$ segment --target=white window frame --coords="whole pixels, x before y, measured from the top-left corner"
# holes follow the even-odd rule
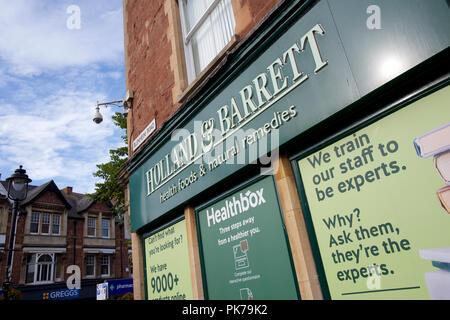
[[[62,215],[57,213],[44,212],[36,211],[32,211],[30,219],[30,225],[29,233],[32,235],[45,235],[47,236],[52,235],[56,235],[56,236],[61,234],[61,225]],[[43,224],[49,224],[48,225],[48,232],[43,232],[43,227],[42,229]],[[32,232],[32,224],[37,225],[37,232]],[[56,224],[58,227],[58,233],[53,232]],[[44,217],[48,217],[48,222],[46,223],[44,221]],[[57,219],[59,223],[55,224],[55,222]]]
[[[96,229],[97,225],[96,227],[97,222],[97,218],[96,217],[88,216],[87,219],[87,230],[86,230],[88,238],[89,237],[95,237],[96,235],[97,227]],[[90,221],[94,221],[93,230],[94,228],[94,234],[92,235],[89,234],[89,227],[90,229],[89,223]]]
[[[111,270],[111,260],[109,255],[102,255],[101,258],[100,272],[102,277],[106,277],[110,276]],[[108,269],[108,273],[106,274],[103,273],[103,266],[104,266],[107,265]],[[104,259],[107,259],[107,264],[104,264]]]
[[[39,234],[45,235],[49,235],[51,230],[51,214],[47,212],[42,212],[41,215],[42,215],[41,224],[41,233]],[[43,230],[44,221],[44,217],[48,217],[48,223],[44,223],[47,224],[48,224],[48,232],[44,233]]]
[[[30,222],[30,234],[39,234],[40,229],[41,215],[41,214],[42,213],[33,211],[31,215]],[[37,223],[37,232],[32,232],[31,229],[32,229],[31,225]],[[33,222],[33,215],[37,216],[38,220]]]
[[[60,235],[61,231],[61,215],[57,214],[52,214],[51,221],[51,231],[52,235]],[[54,226],[57,225],[58,227],[58,231],[56,234],[54,231]],[[55,222],[55,218],[57,218],[58,223],[56,225]]]
[[[55,282],[54,275],[55,277],[55,253],[33,253],[29,263],[27,263],[26,274],[31,266],[33,270],[33,281],[26,284],[47,284]],[[38,280],[41,276],[43,271],[43,267],[45,264],[47,268],[46,270],[49,280],[39,281]],[[46,255],[50,256],[52,261],[50,262],[39,263],[39,258]]]
[[[102,238],[110,238],[111,229],[110,220],[109,218],[102,218],[101,223],[101,234]],[[107,227],[108,227],[107,231],[107,235],[104,235],[103,233],[104,229],[105,231],[103,222],[107,222]]]
[[[86,254],[85,257],[85,274],[86,278],[94,278],[96,274],[96,256],[93,254]],[[87,264],[88,257],[91,258],[92,258],[93,263],[92,268],[93,266],[93,272],[92,274],[88,274],[87,272],[88,268],[87,270],[88,262]]]
[[[187,11],[185,5],[185,1],[189,0],[178,0],[181,22],[182,34],[185,56],[187,76],[188,76],[188,82],[189,84],[193,82],[197,76],[195,68],[194,56],[192,47],[191,42],[193,36],[198,30],[218,5],[222,0],[214,0],[205,11],[196,23],[187,31],[188,22]],[[199,73],[200,74],[203,70],[200,70]]]

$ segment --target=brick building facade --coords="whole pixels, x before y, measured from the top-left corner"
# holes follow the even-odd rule
[[[80,268],[81,276],[81,287],[80,296],[86,298],[95,298],[95,284],[110,279],[122,279],[131,277],[131,269],[129,264],[130,248],[130,242],[123,224],[112,212],[107,203],[99,203],[91,199],[86,195],[73,192],[71,187],[60,190],[52,180],[40,186],[29,186],[29,191],[26,199],[20,203],[20,212],[18,216],[13,258],[12,277],[13,285],[24,293],[24,300],[28,297],[39,298],[39,294],[33,294],[33,290],[49,290],[54,287],[65,287],[65,283],[72,274],[67,272],[68,266],[75,265]],[[6,198],[7,183],[2,181],[0,185],[0,238],[1,242],[0,253],[0,282],[4,281],[7,258],[7,249],[12,215],[8,214],[10,205]],[[89,293],[83,292],[89,288]]]

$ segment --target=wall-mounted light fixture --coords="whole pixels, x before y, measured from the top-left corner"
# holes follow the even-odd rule
[[[103,116],[100,112],[100,106],[106,106],[111,105],[119,107],[122,107],[123,109],[122,113],[126,116],[128,112],[132,107],[132,103],[134,95],[132,90],[127,90],[126,97],[125,99],[101,103],[97,102],[96,106],[96,110],[94,115],[93,120],[96,124],[100,124],[103,120]]]

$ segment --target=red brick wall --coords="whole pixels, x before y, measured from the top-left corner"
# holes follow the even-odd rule
[[[115,245],[115,249],[116,251],[114,259],[114,268],[115,272],[114,276],[120,278],[128,278],[130,273],[126,271],[126,268],[129,268],[128,263],[128,248],[126,242],[124,238],[124,224],[116,224],[115,229],[116,238],[115,239],[116,244]]]
[[[64,272],[67,272],[67,267],[74,264],[79,266],[81,271],[82,279],[84,276],[84,258],[83,254],[84,226],[84,220],[78,220],[68,219],[67,228],[67,244],[65,257],[64,262]],[[65,273],[64,277],[65,281],[71,275],[66,273]],[[76,238],[75,248],[74,246],[74,237]],[[75,262],[74,259],[74,249],[75,251]],[[74,221],[76,221],[76,225],[74,226]],[[76,233],[74,232],[76,226]]]
[[[90,206],[89,211],[105,212],[104,213],[111,211],[109,210],[111,210],[106,203],[102,203],[96,202]]]
[[[128,0],[126,4],[126,10],[129,18],[126,27],[128,31],[129,43],[126,49],[129,67],[127,87],[133,90],[135,94],[133,104],[133,128],[131,141],[133,141],[152,119],[156,117],[157,127],[175,111],[172,102],[172,90],[174,83],[174,77],[170,69],[171,45],[167,37],[168,23],[168,18],[164,11],[164,0]]]
[[[21,266],[26,264],[26,261],[23,261],[23,254],[22,250],[24,238],[26,214],[20,214],[17,222],[15,250],[14,254],[13,263],[13,283],[19,283],[20,279]]]
[[[130,144],[155,117],[158,129],[164,121],[170,118],[179,106],[172,95],[172,90],[175,85],[175,76],[171,68],[171,61],[172,49],[171,42],[175,39],[168,39],[169,29],[169,18],[165,12],[166,0],[124,0],[125,30],[125,49],[127,76],[127,88],[134,91],[133,111],[129,113],[128,119],[129,137]],[[240,39],[244,38],[280,0],[232,0],[236,23],[236,32]]]
[[[280,0],[232,0],[232,3],[235,16],[236,26],[236,32],[240,37],[242,39],[261,21]]]
[[[124,238],[124,230],[122,225],[115,223],[115,253],[111,259],[111,275],[115,278],[125,278],[129,277],[129,273],[126,272],[126,268],[129,268],[128,263],[128,250],[126,242]],[[80,266],[82,278],[86,277],[85,275],[83,245],[84,235],[83,236],[84,224],[84,220],[77,220],[76,225],[76,241],[75,264]],[[67,246],[64,266],[64,270],[66,270],[68,266],[74,264],[73,256],[74,248],[73,244],[74,232],[74,227],[73,220],[69,218],[67,229]],[[98,260],[96,264],[97,268],[97,275],[100,271],[100,254],[97,257]],[[69,274],[64,274],[64,280],[68,278]]]
[[[76,235],[75,232],[74,219],[68,219],[67,224],[66,253],[62,255],[63,271],[62,279],[67,280],[70,275],[66,273],[68,266],[74,264],[79,266],[81,270],[81,276],[85,279],[84,256],[83,248],[84,240],[84,220],[76,220]],[[126,272],[126,268],[129,268],[128,263],[128,249],[127,244],[124,238],[124,226],[115,223],[115,249],[116,251],[111,260],[111,266],[112,276],[116,278],[128,278],[130,274]],[[13,266],[12,279],[15,284],[21,283],[21,271],[25,270],[26,263],[22,250],[24,238],[26,214],[20,214],[17,225],[15,252],[13,260]],[[0,255],[0,287],[4,280],[5,276],[5,267],[7,260],[6,251]],[[57,198],[53,197],[51,192],[47,192],[44,196],[40,198],[41,202],[45,199],[52,205],[57,204]],[[105,204],[100,203],[93,205],[94,209],[104,212],[110,208]],[[9,242],[9,232],[11,225],[11,219],[12,215],[8,216],[6,240],[7,247]],[[98,260],[97,267],[100,272],[100,260]],[[74,247],[74,235],[77,240]],[[75,263],[74,260],[74,249],[75,251]]]
[[[16,232],[15,244],[14,249],[15,249],[13,257],[12,277],[13,283],[19,283],[23,256],[22,249],[24,237],[25,225],[25,221],[26,215],[20,214],[17,221]],[[7,230],[5,242],[5,251],[2,257],[1,263],[0,274],[0,283],[3,283],[5,277],[7,258],[7,250],[6,250],[9,246],[10,237],[9,237],[11,226],[12,214],[8,215]]]

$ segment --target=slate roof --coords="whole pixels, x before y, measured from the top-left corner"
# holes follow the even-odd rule
[[[49,182],[45,183],[40,186],[29,189],[26,199],[19,203],[23,206],[27,205],[32,202],[37,198],[44,193],[48,191],[52,191],[56,193],[65,204],[69,210],[72,206],[67,200],[62,193],[58,188],[52,179]]]
[[[88,209],[95,201],[91,199],[86,195],[81,194],[77,193],[66,193],[63,189],[62,193],[67,200],[68,202],[72,204],[72,208],[70,209],[68,213],[70,218],[78,218],[82,219],[82,213]]]
[[[44,193],[48,191],[51,191],[57,194],[57,195],[63,202],[68,210],[68,217],[75,219],[83,219],[82,213],[88,209],[91,205],[95,203],[95,200],[92,200],[88,195],[77,193],[72,192],[68,193],[63,190],[58,189],[58,188],[53,180],[51,180],[39,186],[29,185],[28,193],[26,199],[19,204],[22,206],[27,205],[33,202],[37,198]],[[6,181],[0,181],[0,182],[7,191],[8,184]]]

